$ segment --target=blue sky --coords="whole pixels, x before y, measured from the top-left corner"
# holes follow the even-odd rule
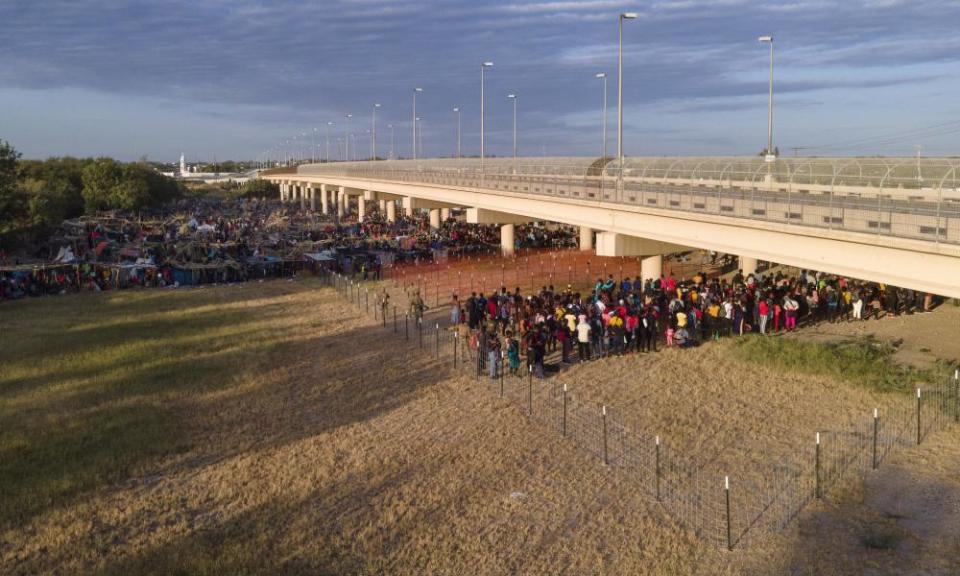
[[[775,142],[786,155],[792,147],[812,147],[802,153],[911,155],[919,144],[927,154],[958,154],[960,130],[960,0],[787,0],[572,1],[462,0],[273,0],[0,0],[0,138],[13,142],[28,157],[71,154],[174,160],[183,151],[190,160],[251,158],[297,134],[317,132],[320,149],[327,120],[335,122],[333,135],[342,137],[345,113],[351,113],[360,148],[368,151],[371,105],[379,101],[379,151],[387,154],[390,121],[395,124],[397,153],[410,154],[412,88],[424,87],[418,101],[426,156],[451,155],[455,149],[455,105],[463,109],[463,153],[479,151],[479,62],[495,61],[487,76],[487,153],[511,154],[511,91],[519,94],[520,155],[599,155],[601,147],[601,70],[609,73],[609,151],[615,150],[617,14],[635,10],[641,17],[624,25],[624,140],[627,155],[755,154],[765,145],[768,51],[756,36],[774,34],[777,54]]]

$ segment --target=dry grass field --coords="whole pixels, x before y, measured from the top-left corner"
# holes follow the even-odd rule
[[[847,574],[952,573],[960,547],[956,539],[960,437],[955,429],[936,435],[920,448],[894,455],[881,471],[805,512],[792,529],[760,546],[728,553],[702,542],[636,489],[635,480],[534,422],[462,373],[456,373],[383,330],[314,279],[205,288],[94,294],[7,303],[0,308],[5,328],[0,334],[0,574]],[[744,359],[730,342],[689,351],[605,360],[560,374],[578,383],[577,395],[610,405],[687,450],[718,455],[718,466],[782,459],[817,428],[857,415],[886,396],[830,376],[788,373]],[[897,546],[871,547],[870,532],[888,527]],[[923,487],[913,498],[900,486]]]

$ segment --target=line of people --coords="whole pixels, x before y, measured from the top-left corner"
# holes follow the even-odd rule
[[[491,294],[473,292],[463,301],[455,294],[450,303],[450,322],[485,362],[492,378],[496,376],[499,364],[506,362],[508,371],[516,373],[522,355],[536,376],[557,367],[544,363],[548,355],[559,350],[559,363],[566,364],[628,353],[656,352],[659,346],[688,348],[709,340],[754,333],[764,334],[796,330],[799,325],[822,321],[852,321],[871,317],[929,311],[939,300],[933,295],[803,270],[797,275],[774,274],[708,278],[704,273],[680,282],[671,275],[644,282],[638,278],[598,279],[590,293],[544,286],[537,293],[524,295],[518,287],[511,293],[505,286]],[[415,315],[423,314],[423,308],[412,310]]]

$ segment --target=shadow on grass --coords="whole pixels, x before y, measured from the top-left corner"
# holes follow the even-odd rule
[[[381,537],[372,542],[355,540],[349,533],[359,525],[383,523],[372,511],[378,504],[378,497],[389,490],[389,485],[409,475],[409,468],[399,468],[376,479],[368,478],[356,482],[332,484],[316,488],[306,496],[287,501],[277,498],[249,509],[225,521],[198,529],[165,544],[147,549],[137,555],[118,560],[111,559],[108,548],[102,554],[107,560],[96,573],[102,576],[151,575],[163,576],[174,575],[203,576],[273,574],[333,575],[338,574],[387,574],[388,554],[398,538],[414,538],[413,526],[420,520],[422,513],[406,513],[399,522],[412,525],[410,531],[396,525],[381,527]]]
[[[179,460],[167,458],[177,453],[194,453],[190,461],[203,465],[255,448],[280,445],[370,418],[401,406],[423,388],[443,378],[443,372],[419,361],[385,375],[385,367],[398,363],[397,348],[362,355],[363,342],[372,336],[367,328],[343,330],[319,337],[308,336],[313,325],[300,323],[290,337],[282,329],[286,317],[293,323],[303,314],[297,305],[283,314],[274,305],[266,304],[219,315],[215,312],[153,320],[125,333],[121,327],[107,327],[104,332],[90,331],[85,339],[63,340],[51,356],[52,372],[25,382],[8,382],[0,388],[0,413],[5,429],[0,441],[0,528],[23,525],[36,515],[70,503],[103,486],[114,485],[132,476],[173,472]],[[117,360],[104,372],[96,355],[121,347]],[[204,338],[225,325],[240,331]],[[280,328],[268,329],[258,325],[266,318],[279,323]],[[141,338],[152,344],[129,349],[124,346]],[[158,343],[170,340],[161,358],[155,357]],[[45,322],[39,336],[56,329],[56,322]],[[326,362],[319,366],[315,356],[321,349]],[[17,393],[33,393],[28,400],[16,400]],[[254,382],[233,393],[232,386]],[[90,320],[103,311],[86,312]],[[329,321],[338,322],[343,316],[338,314]],[[71,369],[85,361],[92,365]]]
[[[0,453],[0,525],[22,525],[34,515],[61,504],[80,494],[99,486],[123,480],[152,459],[186,449],[184,439],[177,431],[177,423],[168,409],[154,405],[133,405],[107,408],[98,408],[57,421],[44,429],[19,426],[7,429]]]

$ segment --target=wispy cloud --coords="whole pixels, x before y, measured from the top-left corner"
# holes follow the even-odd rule
[[[80,109],[102,106],[83,94],[125,99],[159,123],[167,110],[157,110],[157,100],[191,115],[244,123],[272,142],[299,125],[319,125],[352,111],[360,121],[374,101],[383,102],[383,122],[409,123],[412,85],[426,88],[417,106],[436,142],[453,134],[452,104],[463,106],[465,142],[476,139],[480,61],[496,61],[487,78],[487,109],[493,148],[509,145],[509,136],[493,128],[509,123],[509,106],[502,100],[507,90],[523,93],[522,122],[529,137],[547,138],[570,153],[587,153],[576,118],[597,102],[599,86],[592,74],[604,69],[615,83],[618,13],[640,11],[641,19],[624,24],[624,94],[636,118],[670,103],[673,116],[716,114],[708,127],[715,142],[736,140],[738,112],[762,105],[766,87],[766,50],[755,42],[759,34],[775,35],[777,94],[795,100],[793,109],[850,110],[851,102],[869,101],[879,119],[887,122],[905,90],[925,106],[901,122],[919,122],[928,115],[952,114],[960,52],[954,24],[960,20],[960,3],[955,0],[788,0],[780,3],[737,0],[572,1],[464,0],[401,1],[397,0],[165,0],[45,0],[0,2],[0,90],[75,95],[63,105]],[[197,127],[168,137],[218,142],[218,134],[201,121],[193,123]],[[43,109],[25,100],[16,111],[41,126],[47,120]],[[829,128],[830,114],[797,122],[797,131]],[[35,137],[27,131],[8,136],[32,142]],[[670,151],[684,151],[678,141]]]

